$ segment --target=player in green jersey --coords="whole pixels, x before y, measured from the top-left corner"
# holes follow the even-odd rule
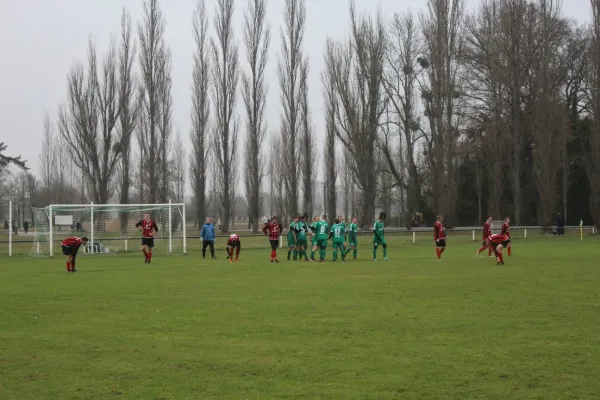
[[[329,237],[329,238],[334,240],[332,241],[333,249],[333,261],[337,261],[338,249],[340,250],[342,260],[345,261],[346,260],[345,247],[345,239],[346,229],[343,223],[343,217],[339,216],[331,227]]]
[[[381,212],[379,216],[379,220],[374,222],[373,229],[374,234],[373,239],[373,260],[377,262],[377,250],[379,245],[383,246],[383,251],[384,261],[387,261],[387,244],[385,240],[384,233],[384,221],[386,216],[385,212]]]
[[[327,243],[329,236],[329,224],[326,222],[327,216],[323,215],[320,220],[316,222],[316,226],[317,246],[319,250],[320,262],[325,262]]]
[[[353,251],[353,259],[356,260],[357,258],[357,245],[358,247],[357,237],[358,227],[357,222],[357,218],[353,217],[350,224],[349,224],[347,229],[349,241],[349,245],[346,250],[345,255],[346,255],[351,251]]]
[[[321,219],[317,216],[313,216],[313,221],[309,227],[310,231],[311,241],[311,254],[310,259],[311,261],[315,261],[315,253],[318,248],[317,241],[317,229],[318,231],[317,223]]]
[[[307,249],[307,234],[309,230],[308,226],[306,222],[308,217],[306,213],[301,216],[300,220],[297,225],[298,230],[297,235],[296,248],[299,254],[300,260],[304,257],[305,260],[308,261],[308,257],[306,249]]]
[[[299,221],[299,217],[297,215],[289,226],[287,236],[288,251],[287,260],[289,261],[293,251],[294,260],[297,260],[297,253],[296,246],[298,229],[297,225]]]

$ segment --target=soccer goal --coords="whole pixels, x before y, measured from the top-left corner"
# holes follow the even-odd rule
[[[155,235],[155,251],[168,253],[179,252],[187,254],[185,204],[181,203],[155,204],[92,204],[73,205],[50,205],[46,207],[33,209],[35,231],[33,244],[30,256],[52,256],[60,253],[60,243],[66,238],[74,236],[80,237],[84,236],[88,237],[89,241],[86,247],[80,250],[80,254],[124,253],[138,251],[141,246],[141,232],[134,226],[148,213],[158,226],[159,230]]]

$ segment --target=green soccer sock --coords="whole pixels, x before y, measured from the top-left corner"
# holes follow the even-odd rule
[[[375,246],[373,249],[373,259],[376,259],[377,257],[377,249]]]
[[[337,260],[338,252],[337,245],[336,245],[333,250],[333,259],[334,261]]]
[[[314,260],[315,258],[315,251],[313,250],[311,250],[311,254],[310,259]]]
[[[356,258],[357,256],[357,250],[356,246],[353,250],[353,257]]]
[[[386,258],[387,258],[387,249],[385,246],[383,249],[383,257]]]
[[[288,261],[289,260],[291,256],[292,250],[288,250],[287,257]]]
[[[320,260],[325,260],[326,254],[326,250],[322,248],[321,248],[319,252],[320,256]]]
[[[298,252],[297,250],[293,250],[293,260],[297,260],[298,256]]]

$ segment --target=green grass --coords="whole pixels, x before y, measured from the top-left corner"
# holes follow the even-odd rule
[[[579,241],[572,237],[515,240],[513,257],[506,257],[506,266],[498,267],[492,259],[473,257],[478,244],[464,239],[451,241],[442,261],[437,261],[431,244],[408,245],[405,237],[390,237],[390,262],[372,263],[366,237],[357,262],[269,264],[267,249],[243,250],[240,264],[228,265],[220,248],[219,260],[202,260],[193,242],[188,256],[167,257],[159,253],[148,267],[138,255],[79,256],[77,274],[65,273],[63,259],[0,258],[0,399],[42,399],[404,399],[589,399],[600,398],[600,277],[597,239]]]

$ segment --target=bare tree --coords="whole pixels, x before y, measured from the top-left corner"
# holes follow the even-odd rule
[[[163,163],[160,158],[165,154],[159,146],[166,141],[160,136],[166,132],[163,114],[164,96],[166,89],[164,79],[168,77],[165,68],[170,67],[170,55],[164,40],[165,22],[158,0],[144,0],[144,21],[138,25],[138,33],[140,45],[139,59],[141,78],[141,105],[137,133],[140,149],[139,168],[143,175],[137,178],[144,180],[146,187],[141,192],[144,196],[144,201],[155,204],[161,195],[161,183]]]
[[[285,155],[283,141],[282,137],[274,133],[270,141],[269,160],[269,190],[271,207],[270,212],[271,215],[279,215],[281,219],[280,222],[284,223],[283,216],[290,212],[286,210],[288,203],[284,199],[284,192],[283,190],[286,177],[285,162]]]
[[[263,184],[264,170],[262,148],[266,132],[265,115],[265,110],[267,91],[267,85],[265,81],[265,73],[268,57],[268,51],[270,40],[270,29],[266,20],[267,0],[248,0],[248,5],[244,17],[243,38],[246,49],[249,71],[242,76],[242,92],[246,115],[246,144],[244,178],[247,200],[249,211],[248,216],[254,232],[258,232],[260,215],[262,207],[261,189]]]
[[[489,176],[489,189],[488,212],[499,219],[502,209],[503,177],[504,172],[502,167],[505,160],[507,129],[505,117],[507,86],[504,82],[502,64],[503,55],[497,43],[502,39],[502,29],[500,17],[500,0],[486,0],[481,5],[476,15],[468,18],[465,24],[466,29],[465,44],[462,59],[466,75],[470,78],[465,80],[465,97],[470,107],[469,117],[478,134],[476,140],[481,144],[475,147],[484,154],[481,161],[485,166]]]
[[[181,203],[185,202],[186,170],[186,153],[180,132],[175,137],[170,158],[170,165],[168,169],[171,172],[169,180],[172,183],[172,187],[171,191],[174,197],[173,201]]]
[[[130,201],[131,179],[131,147],[139,106],[139,102],[134,65],[136,54],[136,46],[133,38],[132,29],[131,17],[127,10],[123,9],[121,20],[121,40],[118,53],[119,99],[120,114],[119,117],[119,132],[120,136],[117,148],[120,152],[119,175],[119,202],[127,205]],[[124,230],[127,223],[127,218],[125,214],[121,219],[121,229]]]
[[[404,14],[395,14],[389,28],[388,35],[385,69],[383,84],[389,101],[389,110],[391,115],[387,119],[387,123],[393,126],[383,130],[380,140],[380,146],[386,162],[385,169],[396,180],[396,185],[407,192],[407,208],[406,223],[410,223],[413,213],[422,210],[424,206],[424,202],[421,189],[421,181],[415,159],[416,146],[418,141],[422,136],[417,110],[416,98],[419,79],[428,65],[428,61],[422,56],[423,48],[423,43],[412,13],[408,12]],[[396,131],[401,134],[398,144],[395,139]],[[406,165],[407,180],[404,176],[404,167]],[[397,157],[394,150],[395,144],[398,148]]]
[[[194,58],[192,93],[192,110],[191,114],[192,124],[190,135],[192,146],[192,151],[190,155],[190,166],[191,184],[193,192],[193,199],[195,206],[196,220],[199,226],[204,222],[206,213],[207,167],[209,154],[208,137],[209,132],[210,104],[209,94],[210,86],[210,72],[209,68],[210,62],[210,55],[208,45],[208,17],[204,0],[198,0],[193,18],[193,30],[196,47]]]
[[[527,63],[531,66],[526,77],[526,110],[530,116],[528,122],[533,142],[533,169],[538,197],[538,222],[543,225],[552,224],[557,202],[558,180],[561,163],[555,158],[562,156],[562,152],[557,152],[563,143],[563,137],[568,131],[566,109],[560,98],[561,92],[567,76],[566,48],[570,37],[567,21],[561,18],[559,5],[556,0],[538,0],[536,7],[536,18],[529,21],[536,26],[528,30],[526,54],[531,60]]]
[[[423,98],[425,105],[425,112],[429,123],[427,139],[427,150],[429,167],[432,175],[433,199],[433,209],[444,215],[449,224],[454,220],[457,195],[455,160],[459,132],[456,119],[457,115],[456,104],[460,94],[458,79],[459,60],[462,43],[462,22],[464,11],[464,0],[428,0],[428,12],[422,17],[423,33],[425,40],[425,55],[429,63],[427,70],[427,80],[423,89]]]
[[[591,128],[588,144],[588,152],[586,161],[587,173],[591,191],[590,208],[593,220],[597,227],[600,223],[600,0],[590,0],[592,8],[592,34],[589,54],[591,67],[589,73],[589,109],[592,116],[592,130]]]
[[[172,173],[169,168],[169,157],[171,149],[172,123],[172,113],[173,101],[171,91],[172,86],[171,73],[171,52],[167,50],[161,59],[158,96],[159,100],[159,122],[158,126],[159,138],[159,153],[160,173],[159,198],[162,203],[167,203],[169,194],[169,180]]]
[[[115,42],[111,43],[100,67],[98,65],[95,44],[90,40],[88,51],[88,70],[86,75],[82,63],[75,63],[68,76],[68,98],[67,105],[62,105],[59,116],[59,131],[69,150],[69,155],[74,163],[85,176],[93,201],[102,204],[107,203],[114,192],[113,178],[120,155],[120,145],[116,125],[120,116],[117,65],[117,55]],[[59,162],[66,162],[70,157],[60,156]],[[60,171],[65,169],[61,164]]]
[[[563,135],[562,152],[562,195],[563,215],[565,220],[568,220],[567,209],[567,196],[569,185],[569,178],[570,166],[575,162],[567,157],[567,147],[569,140],[577,132],[579,119],[586,107],[585,101],[585,80],[589,73],[589,62],[588,58],[590,45],[590,39],[589,30],[583,27],[573,24],[571,28],[571,37],[568,44],[566,61],[567,63],[567,74],[563,96],[568,109],[569,135]]]
[[[325,196],[325,208],[331,221],[336,217],[337,192],[336,189],[337,180],[336,149],[336,137],[338,128],[336,118],[338,111],[338,102],[335,84],[334,69],[329,69],[323,74],[325,115],[325,149],[324,153],[325,169],[324,181],[326,182],[327,188],[324,184]]]
[[[299,152],[297,147],[301,126],[301,79],[303,59],[303,46],[306,18],[305,0],[285,0],[284,19],[284,26],[281,30],[281,48],[278,60],[278,74],[283,110],[281,120],[281,134],[283,139],[284,151],[286,155],[285,160],[286,177],[285,186],[288,204],[287,211],[291,213],[298,212],[299,182],[299,171],[298,164]]]
[[[530,67],[526,64],[526,53],[524,41],[527,15],[530,9],[526,0],[503,0],[500,4],[500,14],[502,30],[501,40],[497,41],[504,61],[502,65],[505,65],[502,72],[503,82],[507,87],[508,101],[507,107],[508,119],[507,139],[508,148],[506,153],[507,161],[510,166],[510,174],[514,207],[514,218],[517,225],[521,222],[522,192],[523,151],[525,139],[525,128],[522,121],[523,85],[523,72]]]
[[[238,45],[234,42],[233,22],[234,0],[218,0],[214,22],[216,39],[211,41],[213,67],[212,74],[215,85],[213,85],[213,97],[216,117],[214,135],[215,151],[221,187],[220,194],[223,213],[222,220],[223,232],[229,232],[231,207],[234,193],[231,189],[236,174],[238,127],[234,117],[237,95],[237,88],[239,79],[238,58]]]
[[[55,136],[53,130],[53,124],[49,114],[45,114],[43,122],[43,133],[42,150],[39,157],[40,165],[40,174],[41,184],[45,193],[44,200],[49,204],[53,202],[52,195],[52,191],[54,180],[54,170],[55,156],[54,158],[55,150]]]
[[[302,176],[303,202],[304,212],[313,215],[314,203],[314,184],[316,168],[314,167],[316,149],[314,144],[315,140],[313,130],[311,124],[311,117],[309,104],[308,81],[308,58],[305,58],[301,67],[300,86],[300,101],[301,123],[301,137],[302,149],[300,153],[300,160],[302,164]]]
[[[348,43],[340,45],[329,41],[327,45],[326,58],[327,73],[332,85],[335,89],[339,104],[336,116],[337,124],[336,135],[347,151],[347,156],[352,160],[351,169],[361,194],[358,204],[360,208],[359,219],[364,228],[368,226],[374,213],[374,194],[377,184],[375,164],[375,146],[382,115],[386,107],[382,82],[385,54],[386,35],[381,15],[375,19],[366,16],[358,17],[353,2],[350,7],[351,25],[351,33]]]

